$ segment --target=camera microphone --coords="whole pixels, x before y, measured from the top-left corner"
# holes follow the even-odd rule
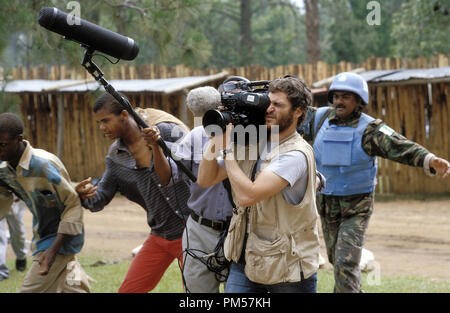
[[[59,34],[70,40],[77,42],[94,50],[107,54],[118,59],[129,60],[135,59],[139,51],[139,45],[132,39],[114,32],[82,19],[73,15],[69,15],[58,9],[53,7],[45,7],[40,10],[38,21],[41,26],[51,31]]]

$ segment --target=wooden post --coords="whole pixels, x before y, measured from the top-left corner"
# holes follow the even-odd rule
[[[449,66],[449,60],[445,55],[441,54],[439,54],[438,59],[438,67],[445,67]]]
[[[137,69],[133,66],[130,66],[130,79],[137,79],[136,70]]]
[[[58,105],[57,112],[57,119],[58,123],[57,134],[57,148],[56,153],[58,158],[62,159],[63,154],[64,140],[64,106],[63,93],[58,93],[60,94],[56,97],[58,98],[57,105]]]

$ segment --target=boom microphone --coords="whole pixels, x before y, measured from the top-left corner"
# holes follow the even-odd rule
[[[45,7],[40,10],[38,21],[41,26],[51,31],[59,34],[70,40],[75,41],[94,50],[102,52],[118,59],[129,60],[133,60],[137,55],[139,51],[139,45],[132,39],[109,30],[75,16],[69,15],[58,9],[53,7]]]

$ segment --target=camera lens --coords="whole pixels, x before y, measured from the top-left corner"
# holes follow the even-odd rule
[[[232,116],[230,112],[215,110],[208,110],[204,115],[202,121],[203,126],[208,136],[215,136],[218,131],[225,131],[227,123],[232,123]]]

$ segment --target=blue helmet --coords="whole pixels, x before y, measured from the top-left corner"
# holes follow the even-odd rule
[[[331,84],[328,94],[328,99],[332,104],[333,91],[348,91],[359,95],[365,105],[367,105],[369,101],[369,92],[368,85],[364,78],[357,74],[350,72],[343,72],[336,75]]]

